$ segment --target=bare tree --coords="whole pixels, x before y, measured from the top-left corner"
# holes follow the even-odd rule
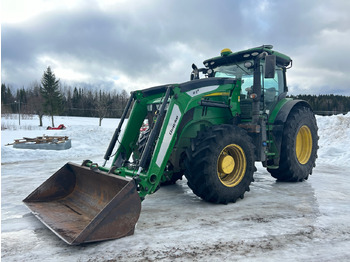
[[[111,100],[105,93],[100,90],[99,95],[96,94],[96,100],[95,105],[96,103],[96,109],[98,113],[99,119],[99,126],[101,126],[103,118],[106,117],[106,116],[111,105]]]

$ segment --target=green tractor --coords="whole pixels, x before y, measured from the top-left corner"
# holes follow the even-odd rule
[[[308,102],[287,98],[286,70],[292,66],[292,58],[272,50],[271,44],[234,53],[228,49],[222,50],[221,55],[204,61],[204,68],[198,68],[193,63],[190,81],[185,83],[164,85],[131,92],[131,96],[104,157],[104,165],[100,166],[87,159],[81,166],[69,162],[26,198],[24,202],[41,221],[66,242],[70,244],[77,244],[117,238],[133,234],[141,209],[141,201],[149,194],[155,193],[162,185],[171,184],[185,176],[189,186],[197,196],[206,201],[225,204],[242,199],[254,180],[253,175],[256,170],[255,162],[259,160],[273,177],[281,181],[295,182],[306,180],[312,172],[317,156],[318,143],[317,126],[314,114]],[[111,157],[116,144],[119,144],[109,167],[105,164]],[[124,122],[129,113],[128,122]]]

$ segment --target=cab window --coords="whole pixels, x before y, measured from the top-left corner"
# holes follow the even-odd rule
[[[249,68],[245,67],[244,63],[248,61],[244,61],[244,62],[233,64],[228,65],[220,66],[214,69],[215,75],[215,77],[228,77],[232,78],[241,79],[242,80],[241,93],[242,96],[241,99],[247,98],[251,92],[253,84],[253,72],[254,72],[253,68]]]
[[[283,72],[281,68],[277,67],[276,66],[275,77],[273,78],[264,78],[263,84],[264,96],[264,100],[267,106],[277,101],[278,100],[278,96],[284,92],[284,85]]]

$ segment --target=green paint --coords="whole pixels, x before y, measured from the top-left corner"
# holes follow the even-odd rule
[[[278,114],[283,106],[290,101],[294,100],[291,98],[285,98],[281,100],[277,103],[277,104],[273,109],[269,117],[268,122],[269,124],[273,124]]]
[[[138,162],[130,163],[132,156],[137,150],[137,142],[140,135],[140,128],[144,120],[152,112],[147,112],[154,105],[162,105],[166,89],[161,87],[133,92],[134,103],[128,121],[124,128],[124,135],[118,139],[119,144],[110,169],[103,167],[98,167],[101,171],[111,173],[119,176],[134,178],[138,186],[139,196],[143,199],[148,194],[152,194],[159,188],[159,184],[166,181],[175,172],[181,172],[182,155],[191,144],[191,140],[197,136],[198,132],[207,127],[223,124],[232,124],[232,119],[241,115],[241,107],[240,103],[242,80],[237,78],[234,84],[210,85],[201,86],[200,83],[208,83],[200,80],[193,81],[197,84],[190,90],[181,90],[181,84],[172,84],[170,96],[167,102],[167,110],[163,120],[154,116],[153,121],[163,121],[157,138],[154,144],[149,166],[138,174]],[[226,52],[224,56],[217,57],[206,60],[204,64],[213,62],[212,66],[228,64],[239,61],[252,60],[254,53],[266,52],[277,56],[279,63],[289,64],[292,60],[287,56],[272,50],[268,47],[260,47],[233,53]],[[268,117],[262,116],[263,121],[267,121],[267,141],[268,145],[265,153],[268,159],[279,157],[279,150],[276,146],[272,131],[275,119],[283,106],[292,99],[286,98],[279,101]],[[212,106],[201,106],[202,101],[209,102]],[[250,117],[240,120],[247,123],[251,121]],[[228,106],[224,107],[218,107],[219,104]],[[140,157],[135,154],[136,161]]]

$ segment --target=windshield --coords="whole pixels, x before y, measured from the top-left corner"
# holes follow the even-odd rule
[[[253,67],[248,68],[244,66],[248,62],[254,63],[248,60],[240,63],[221,66],[214,69],[215,77],[226,77],[238,79],[242,80],[241,89],[241,99],[249,98],[250,94],[252,93],[253,87],[253,77],[254,71]],[[279,95],[285,93],[285,86],[284,75],[283,71],[281,67],[276,66],[275,74],[274,78],[263,78],[263,71],[261,77],[262,96],[264,97],[264,102],[267,108],[275,103],[278,99]],[[262,72],[264,69],[264,63],[263,65]]]
[[[214,68],[215,76],[216,77],[227,77],[241,79],[245,76],[248,75],[253,75],[253,68],[251,68],[249,69],[244,66],[244,63],[237,63],[239,64],[234,64],[221,66],[216,68]],[[247,62],[246,60],[245,63]]]
[[[253,67],[249,68],[249,69],[244,66],[245,63],[249,62],[254,63],[251,61],[243,61],[245,62],[234,64],[221,66],[216,68],[214,68],[215,76],[216,77],[226,77],[240,79],[242,80],[241,93],[243,95],[247,95],[247,93],[252,90],[251,89],[253,84],[253,74],[254,70]]]

